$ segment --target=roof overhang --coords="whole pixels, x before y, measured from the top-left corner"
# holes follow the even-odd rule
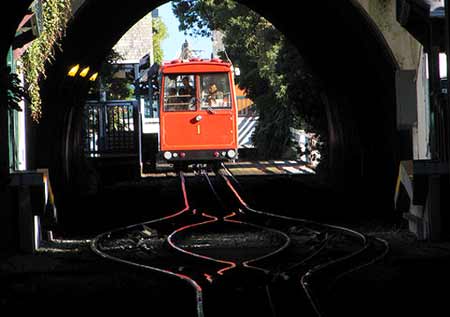
[[[397,0],[397,21],[417,40],[424,46],[437,45],[443,48],[445,47],[445,11],[443,6],[427,0]]]
[[[20,22],[16,31],[15,37],[12,43],[12,46],[14,54],[14,58],[17,59],[24,53],[33,40],[37,38],[40,34],[42,29],[42,18],[41,14],[42,12],[41,1],[33,1],[29,8],[27,12]]]

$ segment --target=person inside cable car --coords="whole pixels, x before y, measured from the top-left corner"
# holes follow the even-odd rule
[[[206,96],[206,99],[208,106],[213,107],[222,107],[223,105],[223,96],[224,98],[223,92],[219,91],[215,83],[212,83],[208,88],[208,92]]]
[[[180,98],[179,100],[184,103],[188,104],[189,108],[189,110],[195,110],[195,91],[194,87],[191,86],[189,77],[185,76],[182,80],[183,85],[178,91]]]
[[[172,88],[168,88],[167,92],[166,107],[166,111],[175,111],[180,110],[178,106],[178,100],[177,92],[176,88],[170,87]]]
[[[195,92],[194,88],[190,85],[189,78],[190,77],[183,77],[182,81],[183,85],[179,90],[179,96],[183,97],[186,101],[184,102],[189,102],[190,99],[194,96],[195,96]]]
[[[168,103],[172,103],[176,101],[177,97],[177,92],[175,88],[169,88],[168,91],[167,100],[168,98]]]

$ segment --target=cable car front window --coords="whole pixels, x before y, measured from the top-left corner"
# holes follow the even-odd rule
[[[229,80],[228,73],[211,73],[209,74],[203,74],[200,76],[201,100],[201,109],[203,110],[212,108],[217,109],[230,109],[232,105],[231,104],[231,100],[230,85]]]
[[[164,81],[164,111],[168,112],[183,111],[196,111],[195,86],[195,76],[191,74],[178,74],[176,75],[166,75]]]

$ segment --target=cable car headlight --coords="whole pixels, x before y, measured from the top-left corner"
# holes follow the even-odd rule
[[[232,149],[228,150],[227,154],[229,158],[234,158],[236,155],[236,151]]]
[[[164,152],[163,156],[166,160],[170,160],[172,157],[172,153],[168,151]]]

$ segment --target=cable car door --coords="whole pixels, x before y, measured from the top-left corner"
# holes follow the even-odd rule
[[[201,145],[210,149],[228,149],[237,147],[236,135],[237,131],[236,120],[236,115],[234,102],[234,95],[230,87],[235,87],[229,83],[231,79],[229,73],[208,73],[199,75],[199,96],[200,94],[198,117],[197,128],[197,132],[201,141]]]

